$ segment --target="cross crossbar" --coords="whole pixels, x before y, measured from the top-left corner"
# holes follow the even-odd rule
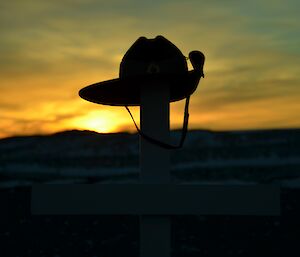
[[[72,184],[42,185],[38,184],[33,186],[32,191],[32,213],[38,215],[48,214],[49,215],[132,215],[269,215],[271,216],[280,214],[280,194],[279,187],[271,185],[226,186],[220,185],[199,185],[177,184],[100,184]]]

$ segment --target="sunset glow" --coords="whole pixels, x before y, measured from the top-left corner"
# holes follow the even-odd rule
[[[90,84],[119,77],[119,65],[125,53],[140,35],[152,38],[158,35],[163,35],[177,46],[186,57],[191,50],[201,50],[207,58],[204,68],[205,77],[191,98],[189,128],[194,129],[229,130],[277,128],[300,127],[300,80],[299,76],[300,64],[299,1],[288,0],[284,2],[267,0],[246,2],[230,1],[155,1],[149,5],[144,1],[109,1],[79,0],[43,1],[32,0],[28,1],[3,1],[0,5],[0,28],[1,32],[0,47],[0,137],[19,135],[45,134],[72,129],[92,130],[103,133],[135,130],[130,117],[124,108],[92,104],[77,96],[80,89]],[[180,101],[171,105],[171,128],[181,128],[184,104]],[[138,123],[139,113],[138,108],[132,109]]]
[[[119,132],[119,129],[120,121],[113,112],[107,111],[98,112],[92,112],[84,116],[75,118],[69,122],[69,126],[74,128],[77,129],[83,130],[85,129],[95,131],[100,133],[104,133]]]

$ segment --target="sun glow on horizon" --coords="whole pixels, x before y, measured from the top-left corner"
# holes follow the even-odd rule
[[[120,132],[122,129],[122,124],[124,120],[122,118],[118,113],[105,110],[100,110],[102,111],[92,111],[87,114],[83,116],[77,117],[72,120],[68,122],[68,125],[74,127],[75,129],[79,129],[90,130],[101,133],[109,133]]]

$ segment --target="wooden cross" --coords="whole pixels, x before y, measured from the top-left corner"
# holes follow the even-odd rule
[[[187,185],[170,183],[170,152],[141,138],[140,143],[140,184],[86,184],[56,185],[34,184],[32,188],[32,197],[31,210],[33,215],[84,215],[88,214],[95,215],[131,215],[140,215],[140,257],[170,257],[170,222],[169,215],[280,215],[280,192],[279,187],[271,185],[231,186],[217,185]],[[142,88],[140,113],[141,129],[145,134],[168,143],[169,139],[169,85],[159,84],[154,85],[146,84]]]

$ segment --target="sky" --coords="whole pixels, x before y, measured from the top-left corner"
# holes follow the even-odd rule
[[[107,1],[85,0],[54,0],[50,1],[36,0],[12,0],[0,1],[0,137],[19,135],[46,134],[70,129],[91,130],[104,133],[126,131],[134,132],[135,128],[125,108],[99,105],[85,101],[78,96],[78,90],[93,83],[119,77],[119,66],[123,56],[130,46],[141,36],[152,38],[162,35],[175,44],[186,57],[191,50],[200,50],[207,56],[204,68],[205,77],[200,83],[190,102],[190,129],[231,130],[294,128],[300,127],[300,20],[299,16],[300,1],[292,0],[281,1],[277,0],[227,1],[174,0],[170,1],[114,0]],[[171,104],[171,129],[181,128],[183,116],[184,100]],[[139,122],[139,107],[132,107],[133,114]]]

